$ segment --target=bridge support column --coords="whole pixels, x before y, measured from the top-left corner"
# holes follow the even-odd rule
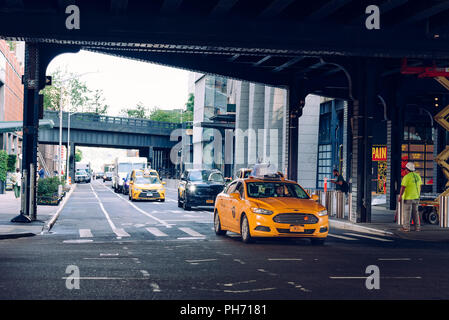
[[[287,128],[287,150],[288,157],[287,176],[289,180],[298,181],[298,149],[299,143],[298,134],[299,118],[302,114],[302,110],[305,104],[305,98],[306,94],[300,90],[299,86],[297,84],[291,85],[288,91],[288,101]]]
[[[352,215],[349,219],[353,222],[371,222],[371,209],[372,161],[372,134],[373,112],[377,102],[377,76],[376,63],[371,59],[361,59],[357,61],[357,66],[353,75],[354,77],[355,96],[354,100],[350,102],[349,106],[352,112],[352,170],[351,178],[352,186]]]
[[[36,220],[36,176],[37,154],[38,130],[39,100],[39,91],[40,65],[39,56],[40,52],[38,44],[28,43],[27,42],[25,52],[24,94],[23,125],[22,162],[22,177],[23,175],[21,194],[22,199],[20,215],[10,220],[13,222],[28,222]]]
[[[387,200],[387,205],[390,210],[395,210],[397,205],[397,196],[399,193],[401,181],[401,152],[402,154],[401,146],[403,138],[403,134],[404,120],[403,121],[404,100],[402,91],[396,91],[392,96],[390,103],[394,104],[388,108],[391,110],[389,119],[387,122]]]

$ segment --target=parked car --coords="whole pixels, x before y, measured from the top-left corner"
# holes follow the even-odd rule
[[[124,195],[128,195],[129,193],[129,184],[131,177],[131,173],[133,172],[131,172],[127,174],[126,178],[124,178],[124,182],[122,190],[122,192]]]
[[[214,206],[216,196],[221,192],[222,192],[225,186],[225,180],[222,174],[219,170],[197,169],[191,169],[185,171],[181,176],[181,180],[178,186],[178,207],[182,207],[186,210],[190,210],[194,206]]]

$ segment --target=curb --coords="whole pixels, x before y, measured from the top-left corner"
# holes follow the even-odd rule
[[[42,234],[45,232],[49,232],[55,223],[59,216],[66,203],[70,198],[72,194],[76,188],[77,184],[73,184],[71,189],[62,202],[56,212],[48,222],[46,222],[42,229],[41,234]]]
[[[396,234],[385,230],[382,230],[368,227],[357,225],[353,223],[344,221],[340,221],[333,219],[329,219],[329,224],[330,226],[342,229],[361,232],[370,234],[388,236],[397,236]]]

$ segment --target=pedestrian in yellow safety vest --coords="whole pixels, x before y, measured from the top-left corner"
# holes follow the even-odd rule
[[[416,231],[420,231],[421,228],[418,207],[422,183],[421,178],[419,174],[415,172],[415,165],[411,162],[406,163],[406,168],[408,172],[403,178],[401,184],[400,194],[398,199],[400,203],[404,199],[403,214],[403,225],[401,231],[408,232],[410,231],[410,218],[412,217],[414,221]]]

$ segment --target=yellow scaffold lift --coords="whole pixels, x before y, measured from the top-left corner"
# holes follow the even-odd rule
[[[423,214],[423,218],[432,224],[438,224],[439,218],[439,201],[440,197],[449,195],[449,165],[447,161],[449,158],[449,146],[447,146],[442,152],[438,154],[434,160],[438,164],[447,180],[445,187],[445,191],[440,194],[433,200],[420,200],[420,210]],[[442,85],[445,89],[449,91],[449,68],[440,68],[435,66],[429,67],[412,67],[407,65],[407,59],[403,59],[401,70],[401,74],[414,74],[421,78],[432,78]],[[434,120],[445,129],[449,132],[449,104],[438,113],[438,114],[434,116]]]

